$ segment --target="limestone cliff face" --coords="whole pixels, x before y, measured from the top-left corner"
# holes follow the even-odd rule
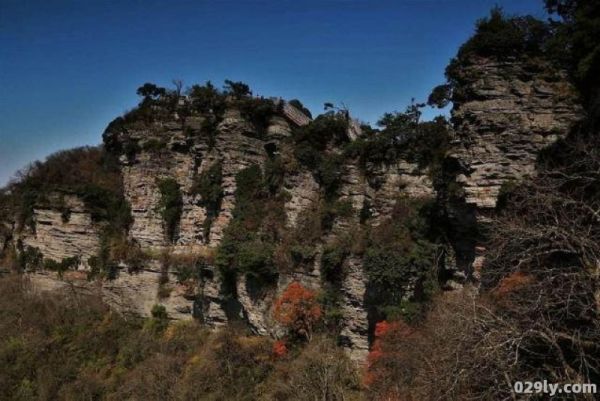
[[[220,295],[218,277],[204,282],[203,289],[204,302],[203,315],[205,322],[217,326],[232,318],[243,318],[259,334],[278,336],[282,331],[273,320],[271,316],[273,300],[293,281],[299,281],[303,286],[319,291],[323,285],[321,261],[323,247],[332,244],[358,227],[360,211],[367,200],[371,202],[372,224],[376,225],[389,214],[397,199],[402,196],[423,198],[435,196],[427,171],[419,170],[417,165],[404,162],[389,166],[379,168],[372,178],[378,181],[376,185],[371,182],[355,161],[351,161],[343,166],[342,184],[339,190],[339,200],[351,202],[353,212],[350,217],[336,220],[330,233],[321,239],[321,243],[316,246],[313,263],[310,268],[280,273],[276,286],[269,292],[259,292],[244,276],[237,281],[237,306]],[[344,273],[341,285],[341,326],[340,339],[352,359],[358,362],[365,361],[369,346],[368,337],[371,323],[366,302],[368,281],[362,265],[362,257],[358,255],[351,255],[344,260],[342,269]],[[284,180],[284,187],[290,195],[285,207],[287,214],[287,226],[291,231],[296,227],[298,216],[310,209],[323,197],[322,190],[310,172],[301,169],[286,176]]]
[[[461,163],[462,170],[455,180],[464,190],[466,203],[481,209],[494,208],[503,183],[535,174],[535,163],[540,150],[565,136],[572,125],[581,115],[581,107],[576,103],[575,91],[563,72],[554,70],[550,65],[541,61],[517,62],[501,62],[482,59],[460,70],[461,81],[458,90],[461,96],[455,100],[452,114],[456,135],[456,142],[451,156]]]
[[[323,247],[332,246],[359,225],[361,209],[367,207],[371,216],[369,224],[375,226],[388,217],[397,199],[404,196],[422,198],[435,196],[428,172],[417,165],[401,160],[391,165],[368,166],[368,175],[355,159],[343,164],[338,197],[351,205],[352,215],[333,222],[333,227],[315,246],[313,259],[309,267],[302,267],[280,273],[274,286],[264,289],[244,276],[237,277],[234,298],[225,293],[221,277],[215,266],[207,265],[201,279],[191,284],[179,282],[174,271],[165,272],[157,256],[166,251],[181,255],[201,253],[208,254],[220,244],[235,207],[236,175],[245,168],[254,165],[262,166],[275,153],[284,158],[293,158],[289,140],[293,127],[310,121],[299,117],[298,111],[287,106],[282,114],[271,117],[263,135],[235,109],[226,110],[213,138],[200,134],[202,119],[190,117],[184,120],[174,115],[170,121],[134,125],[114,134],[121,145],[120,161],[125,196],[131,207],[133,221],[128,234],[131,240],[155,258],[145,262],[141,270],[130,273],[124,264],[114,279],[88,282],[85,270],[67,273],[61,278],[54,272],[38,272],[31,275],[33,282],[42,290],[70,287],[82,291],[98,293],[107,303],[123,313],[149,315],[153,304],[163,304],[171,319],[199,319],[209,326],[218,327],[234,320],[243,320],[258,334],[278,337],[284,333],[272,317],[273,302],[294,280],[318,292],[323,288],[322,265]],[[31,237],[30,244],[58,259],[80,254],[86,258],[97,253],[99,244],[98,232],[82,204],[75,204],[73,199],[68,206],[71,211],[70,223],[61,222],[61,211],[36,211],[36,220],[39,227],[37,242]],[[372,325],[366,300],[368,280],[362,266],[362,256],[351,254],[343,262],[344,275],[340,286],[341,340],[354,361],[364,361],[369,347],[368,335]],[[286,229],[294,230],[298,227],[298,218],[322,204],[325,194],[314,174],[297,163],[284,174],[282,188],[288,194],[284,204]],[[201,195],[193,192],[194,180],[216,164],[220,163],[222,200],[208,231],[205,227],[208,212],[203,205]],[[175,236],[172,240],[168,238],[159,207],[161,196],[158,186],[159,180],[173,178],[181,189],[182,209]],[[65,225],[80,225],[70,230],[86,236],[64,243],[65,235],[56,228],[69,232]],[[357,139],[361,130],[353,124],[347,137]],[[52,225],[46,226],[47,215],[52,215]],[[128,146],[137,150],[131,153],[126,152]]]
[[[477,278],[478,270],[483,264],[485,249],[480,244],[475,232],[493,216],[502,185],[512,182],[517,183],[524,178],[535,174],[538,155],[546,147],[566,136],[570,128],[581,116],[582,110],[577,100],[575,89],[569,82],[564,72],[541,60],[509,61],[502,62],[485,59],[474,59],[469,65],[463,66],[456,72],[457,80],[453,101],[452,118],[455,136],[448,159],[453,170],[446,172],[453,177],[449,186],[451,201],[445,205],[452,225],[452,235],[455,248],[457,272],[461,280],[470,275]]]
[[[374,220],[373,224],[377,225],[384,219],[388,217],[399,195],[414,198],[432,198],[436,196],[429,172],[425,169],[420,168],[416,163],[401,160],[390,166],[371,167],[372,174],[367,178],[368,184],[364,200],[368,201],[371,206],[371,213]]]
[[[82,200],[76,196],[55,194],[49,201],[48,205],[61,205],[60,209],[49,206],[39,206],[34,209],[35,230],[29,230],[23,233],[21,237],[24,246],[28,246],[39,249],[46,258],[59,262],[65,258],[78,257],[82,265],[86,265],[89,258],[97,254],[99,247],[99,227],[93,223],[90,213],[86,209]]]
[[[217,246],[230,219],[235,205],[234,193],[236,189],[235,175],[251,165],[263,165],[267,157],[266,144],[276,145],[282,139],[291,135],[290,120],[280,116],[272,119],[267,129],[266,138],[258,138],[257,129],[242,117],[237,109],[226,110],[222,120],[217,127],[217,135],[213,139],[199,133],[201,122],[194,118],[179,121],[176,115],[171,123],[160,123],[138,130],[127,130],[127,140],[135,142],[142,150],[133,157],[121,156],[125,196],[131,205],[134,222],[129,234],[145,248],[161,248],[173,246],[182,252],[207,245],[211,247]],[[209,232],[204,233],[202,228],[208,213],[201,203],[201,196],[191,193],[194,177],[200,175],[217,162],[221,164],[223,197],[220,210],[211,225]],[[183,208],[174,245],[166,238],[164,225],[158,209],[160,198],[157,181],[164,178],[174,178],[180,186],[183,198]],[[147,150],[149,143],[159,143],[160,148]]]
[[[157,152],[143,151],[136,155],[133,160],[123,159],[123,179],[125,195],[132,208],[133,223],[129,234],[144,248],[161,247],[168,245],[162,219],[158,210],[160,195],[157,184],[157,179],[175,178],[183,188],[190,188],[192,175],[195,168],[195,160],[191,155],[164,151]],[[190,196],[184,195],[184,205],[182,219],[179,229],[179,237],[178,242],[183,244],[201,241],[201,233],[197,232],[193,224],[188,224],[190,220],[197,219],[204,220],[204,211],[194,203]]]

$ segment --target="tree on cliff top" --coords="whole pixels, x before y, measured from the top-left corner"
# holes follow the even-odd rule
[[[565,65],[578,85],[590,114],[590,121],[597,125],[600,114],[600,2],[596,1],[576,0],[545,0],[546,9],[552,14],[556,14],[561,18],[551,22],[556,35],[551,45],[555,51],[553,51],[554,56]]]
[[[136,94],[146,99],[150,99],[155,100],[162,96],[166,95],[166,89],[151,83],[146,83],[138,88]]]
[[[249,85],[239,81],[235,82],[227,79],[224,86],[225,94],[233,96],[236,99],[241,99],[252,95],[252,91],[250,89]]]
[[[461,78],[460,71],[462,66],[473,64],[479,58],[484,58],[497,60],[524,59],[534,57],[547,56],[550,50],[548,44],[552,36],[552,30],[550,25],[529,15],[525,16],[507,16],[500,7],[495,7],[490,11],[490,15],[477,21],[475,32],[459,49],[456,57],[452,59],[445,71],[447,82],[434,88],[428,99],[428,105],[443,108],[452,100],[453,92]]]

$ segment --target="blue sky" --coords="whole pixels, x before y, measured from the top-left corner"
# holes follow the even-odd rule
[[[444,68],[457,49],[472,33],[475,21],[497,4],[509,13],[528,13],[544,18],[542,0],[355,0],[290,1],[286,0],[240,1],[199,0],[195,1],[119,0],[108,1],[92,0],[69,1],[55,0],[0,0],[0,185],[4,184],[16,170],[59,149],[98,144],[107,123],[137,103],[136,88],[144,82],[153,82],[166,86],[176,77],[188,85],[209,80],[220,85],[225,78],[247,82],[256,94],[300,99],[315,113],[320,113],[324,102],[344,103],[361,120],[373,123],[386,111],[403,110],[413,97],[425,100],[431,88],[442,82]],[[439,112],[430,109],[425,116],[430,117]]]

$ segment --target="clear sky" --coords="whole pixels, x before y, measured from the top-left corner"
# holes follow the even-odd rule
[[[135,89],[145,81],[168,86],[174,77],[189,85],[209,80],[220,85],[225,78],[247,82],[256,94],[301,99],[314,113],[320,113],[324,102],[345,103],[355,117],[374,124],[385,111],[403,110],[413,97],[424,101],[432,87],[443,82],[443,69],[457,49],[472,33],[475,21],[497,4],[509,13],[527,13],[544,18],[543,0],[294,0],[199,0],[193,1],[159,0],[0,0],[0,185],[27,163],[60,149],[100,143],[102,133],[107,123],[137,103]],[[430,117],[439,112],[430,110],[425,115]]]

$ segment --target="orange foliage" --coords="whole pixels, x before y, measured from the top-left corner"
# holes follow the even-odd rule
[[[501,280],[497,288],[494,292],[496,296],[503,296],[515,291],[517,291],[530,284],[533,282],[533,277],[530,275],[523,272],[518,271],[513,273],[506,277]]]
[[[374,335],[375,339],[367,358],[367,369],[365,373],[364,382],[367,386],[371,385],[377,381],[381,375],[385,375],[385,364],[383,361],[387,358],[396,358],[395,352],[385,345],[388,342],[393,342],[395,338],[406,338],[410,336],[414,333],[414,329],[409,326],[403,321],[397,321],[393,322],[381,321],[376,324]],[[378,364],[384,365],[379,369]]]
[[[279,358],[283,357],[288,354],[288,350],[286,344],[284,340],[277,340],[273,345],[273,353],[275,357]]]
[[[275,320],[296,334],[311,340],[313,329],[320,319],[322,314],[321,309],[317,301],[315,292],[306,288],[297,282],[293,282],[288,286],[279,299],[275,300],[274,313]]]

